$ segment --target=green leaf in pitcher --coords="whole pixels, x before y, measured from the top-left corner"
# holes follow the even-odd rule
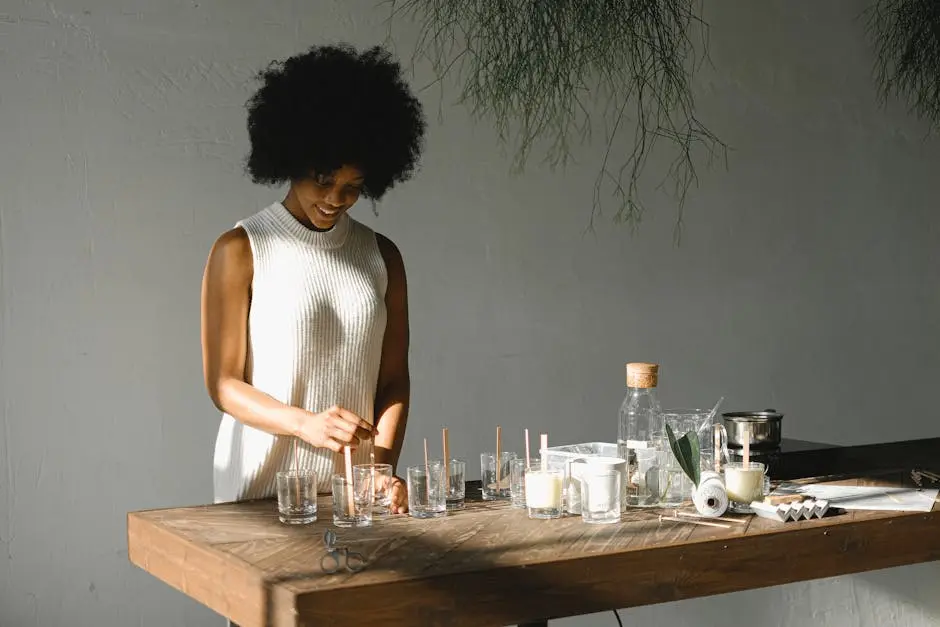
[[[677,439],[670,425],[666,423],[665,427],[671,450],[676,458],[682,470],[692,481],[697,488],[700,481],[700,445],[698,435],[693,431],[688,432],[681,437]]]

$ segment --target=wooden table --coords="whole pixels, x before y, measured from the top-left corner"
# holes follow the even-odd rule
[[[659,511],[629,511],[618,525],[590,526],[573,517],[551,521],[531,520],[505,503],[469,502],[467,508],[443,519],[423,521],[404,516],[389,517],[364,530],[345,530],[332,527],[329,500],[321,500],[318,523],[295,527],[279,524],[274,500],[132,512],[128,516],[128,553],[132,563],[244,627],[346,625],[507,625],[757,588],[940,559],[940,506],[927,513],[849,512],[819,520],[781,524],[750,516],[726,529],[658,521]],[[364,572],[327,575],[320,571],[323,531],[334,528],[342,544],[365,555],[370,562]],[[864,484],[901,482],[901,472],[882,473],[878,477],[861,480]]]

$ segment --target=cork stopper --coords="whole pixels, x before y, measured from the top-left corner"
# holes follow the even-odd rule
[[[658,364],[641,362],[626,363],[626,383],[628,387],[643,388],[652,388],[657,386],[658,382]]]

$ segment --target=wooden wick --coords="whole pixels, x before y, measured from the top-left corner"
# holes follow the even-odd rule
[[[442,429],[442,449],[444,468],[444,480],[448,490],[449,490],[449,437],[448,430],[446,427]]]
[[[749,470],[750,460],[750,447],[751,431],[751,427],[750,423],[745,423],[745,435],[743,445],[743,465],[745,470]]]
[[[701,525],[720,528],[730,528],[730,525],[718,523],[714,523],[696,520],[660,515],[659,518],[659,522],[668,521]]]
[[[700,519],[714,520],[718,520],[738,524],[747,524],[748,520],[737,519],[719,516],[715,517],[708,517],[700,514],[675,510],[675,514],[676,516]]]
[[[544,452],[548,447],[548,436],[545,432],[540,435],[540,468],[542,472],[547,471],[547,458]]]
[[[714,471],[720,474],[720,470],[721,434],[720,436],[721,428],[721,424],[714,424]]]
[[[352,467],[351,447],[345,445],[344,450],[344,455],[346,482],[347,486],[347,500],[348,514],[351,518],[355,516],[355,504],[354,485]]]
[[[298,450],[299,438],[295,436],[293,439],[293,468],[295,475],[295,482],[298,504],[305,504],[305,497],[302,492],[300,475],[299,472],[299,459]]]
[[[495,477],[496,489],[499,490],[501,481],[501,449],[502,445],[501,440],[501,426],[496,426],[496,442],[495,465]]]
[[[524,428],[525,444],[525,456],[526,454],[525,465],[527,471],[530,467],[530,451],[529,430]]]
[[[427,440],[428,439],[424,438],[424,454],[426,477],[426,486],[428,503],[430,506],[430,497],[431,491],[430,487],[431,483],[429,460],[428,447]]]

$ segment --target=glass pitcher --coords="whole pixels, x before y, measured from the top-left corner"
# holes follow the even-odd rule
[[[729,460],[729,454],[727,446],[727,434],[723,425],[708,418],[713,410],[703,409],[671,409],[662,411],[659,428],[656,433],[659,474],[660,505],[666,507],[676,507],[686,501],[690,500],[695,487],[691,479],[685,474],[672,451],[664,426],[669,425],[677,440],[690,431],[698,435],[700,451],[700,471],[714,470],[719,472]],[[716,450],[718,455],[716,468]]]

